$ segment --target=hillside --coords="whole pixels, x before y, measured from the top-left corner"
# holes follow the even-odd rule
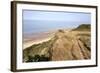
[[[75,31],[90,31],[91,29],[91,28],[90,24],[81,24],[81,25],[74,29],[72,30]]]
[[[70,31],[72,30],[68,31],[62,30],[61,29],[57,31],[54,35],[54,37],[50,39],[50,40],[39,44],[35,44],[23,50],[23,62],[34,62],[49,61],[56,61],[71,60],[75,60],[90,59],[91,57],[91,42],[89,41],[91,41],[90,37],[91,39],[90,31],[79,31],[81,27],[81,29],[85,28],[90,30],[90,26],[86,25],[87,26],[83,25],[81,25],[75,29],[79,30],[77,31]]]

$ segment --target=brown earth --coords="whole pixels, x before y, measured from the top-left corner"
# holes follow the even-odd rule
[[[74,32],[69,31],[65,32],[64,31],[60,31],[56,33],[56,37],[58,38],[53,45],[51,49],[52,49],[52,58],[50,58],[54,61],[67,60],[77,60],[86,59],[90,59],[91,56],[89,55],[91,55],[90,50],[89,51],[85,45],[84,47],[85,42],[84,44],[81,40],[78,40],[82,37],[78,38],[80,37],[76,35],[79,33],[83,33],[84,32],[78,32],[72,31]],[[87,39],[87,35],[86,38],[85,36],[83,36]],[[86,33],[87,32],[84,33],[85,35]]]

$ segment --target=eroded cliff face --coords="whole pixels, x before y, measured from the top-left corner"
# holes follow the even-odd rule
[[[86,59],[90,59],[91,57],[90,45],[87,44],[90,43],[90,35],[89,34],[91,34],[83,31],[79,32],[81,31],[65,31],[61,30],[59,31],[55,34],[55,35],[57,39],[53,45],[51,49],[52,49],[52,53],[51,60],[54,61],[69,60],[77,60]],[[88,49],[87,47],[88,45]],[[80,34],[82,35],[79,35]],[[87,35],[88,34],[88,37]]]

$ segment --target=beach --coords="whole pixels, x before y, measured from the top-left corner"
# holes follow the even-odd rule
[[[50,37],[47,38],[39,40],[35,40],[34,42],[34,40],[32,41],[24,42],[23,46],[23,50],[24,49],[33,45],[36,44],[42,43],[50,40],[52,38]]]
[[[43,43],[44,42],[48,41],[53,37],[54,33],[55,32],[42,32],[44,33],[32,34],[24,35],[23,42],[23,49],[27,48],[35,44]]]

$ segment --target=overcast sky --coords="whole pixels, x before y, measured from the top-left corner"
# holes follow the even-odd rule
[[[24,15],[23,19],[26,20],[42,20],[55,21],[66,21],[70,22],[68,21],[75,22],[83,22],[90,23],[91,21],[90,17],[91,19],[91,14],[89,13],[81,13],[77,12],[79,13],[73,12],[57,12],[43,11],[33,11],[27,10],[23,10],[23,15]]]
[[[74,12],[61,12],[47,11],[34,11],[30,10],[32,11],[28,10],[23,10],[23,30],[26,34],[27,31],[29,33],[30,32],[34,33],[32,32],[36,33],[38,32],[42,32],[58,29],[70,29],[75,28],[82,24],[91,24],[91,14],[89,13],[82,13],[76,12],[78,13]]]

